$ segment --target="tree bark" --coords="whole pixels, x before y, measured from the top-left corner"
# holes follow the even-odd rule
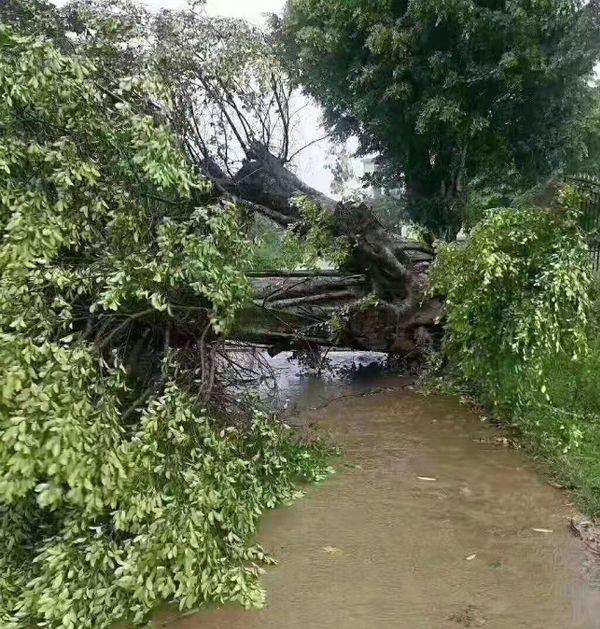
[[[355,268],[360,265],[364,272],[313,273],[257,276],[251,278],[255,293],[254,301],[241,318],[236,335],[238,339],[267,345],[277,350],[300,347],[307,343],[389,353],[412,363],[421,362],[441,338],[441,321],[444,310],[443,300],[429,296],[429,269],[434,259],[433,251],[425,245],[389,234],[379,225],[366,205],[345,205],[336,207],[336,228],[354,240],[354,251],[350,265]]]
[[[271,153],[262,145],[255,143],[248,152],[250,156],[244,160],[239,170],[230,178],[213,162],[204,161],[199,166],[204,175],[213,181],[219,190],[232,196],[248,210],[262,214],[283,227],[287,227],[292,224],[301,221],[302,217],[295,201],[297,197],[306,196],[321,207],[333,212],[337,202],[301,181],[299,177],[288,168],[283,161]]]
[[[418,362],[434,346],[441,336],[440,322],[443,315],[443,300],[429,296],[429,269],[435,257],[434,249],[423,243],[405,239],[386,230],[369,207],[363,203],[339,203],[306,185],[277,158],[258,146],[232,179],[219,181],[219,187],[246,203],[247,209],[263,213],[283,226],[302,221],[294,199],[300,195],[306,196],[326,211],[332,213],[334,234],[347,237],[352,246],[351,258],[338,273],[298,273],[252,277],[256,299],[242,316],[236,335],[237,339],[281,347],[293,347],[308,343],[385,352]]]
[[[411,362],[420,362],[441,337],[440,319],[443,314],[443,301],[436,298],[426,298],[411,305],[379,299],[372,293],[372,285],[368,275],[346,275],[341,273],[335,276],[306,275],[257,277],[250,278],[255,290],[255,300],[243,313],[234,335],[234,339],[269,346],[277,351],[301,347],[307,344],[384,352],[403,358]]]

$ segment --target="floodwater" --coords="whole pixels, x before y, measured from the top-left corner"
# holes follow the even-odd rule
[[[247,611],[235,606],[206,610],[181,618],[169,614],[156,618],[152,626],[173,629],[426,629],[472,627],[491,629],[600,629],[600,571],[567,528],[573,512],[568,493],[550,486],[524,454],[502,445],[500,433],[453,397],[419,395],[401,378],[366,372],[357,377],[315,379],[303,376],[281,356],[274,362],[282,384],[281,395],[289,398],[290,423],[315,423],[318,429],[331,435],[344,452],[335,476],[321,485],[308,488],[304,499],[265,515],[257,538],[280,562],[263,577],[269,600],[266,609]],[[337,365],[348,366],[351,357],[343,355],[336,358]]]

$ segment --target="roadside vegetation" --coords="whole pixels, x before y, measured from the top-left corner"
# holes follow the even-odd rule
[[[510,208],[495,210],[474,229],[467,245],[447,245],[440,253],[433,275],[433,288],[447,296],[446,333],[440,371],[442,380],[474,396],[490,409],[497,419],[515,429],[524,444],[542,459],[559,482],[575,491],[580,508],[591,516],[600,516],[600,396],[598,391],[600,359],[599,295],[584,237],[578,226],[578,212],[572,209],[574,190],[563,189],[561,204],[553,208]]]

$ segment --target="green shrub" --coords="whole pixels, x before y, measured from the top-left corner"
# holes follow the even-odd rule
[[[596,291],[593,287],[587,248],[577,226],[577,216],[566,209],[547,210],[532,208],[495,210],[477,226],[466,246],[448,245],[441,251],[433,276],[435,290],[447,296],[448,311],[445,350],[450,366],[480,399],[494,407],[500,417],[519,429],[524,441],[546,460],[563,482],[576,489],[582,505],[593,515],[600,515],[600,341],[597,323]]]
[[[586,333],[589,314],[590,273],[587,249],[577,228],[575,217],[568,212],[537,209],[509,209],[494,210],[476,227],[467,245],[451,244],[441,250],[433,275],[434,290],[446,296],[448,305],[446,350],[465,377],[483,384],[495,401],[500,401],[504,381],[515,378],[520,381],[533,379],[543,389],[548,356],[564,356],[575,360],[586,351],[587,341]]]
[[[530,446],[533,452],[542,456],[547,463],[549,470],[562,484],[575,490],[580,506],[591,516],[600,517],[600,398],[598,394],[600,374],[600,338],[597,331],[590,329],[590,350],[577,361],[571,361],[559,356],[547,366],[546,389],[544,394],[532,388],[519,406],[512,410],[511,421],[517,425],[526,444]]]

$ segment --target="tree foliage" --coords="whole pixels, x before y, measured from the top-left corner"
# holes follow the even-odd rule
[[[568,160],[567,173],[572,174],[585,174],[597,176],[600,172],[600,79],[597,79],[586,102],[582,106],[582,115],[576,122],[574,130],[574,142],[572,146],[572,153]]]
[[[508,390],[517,398],[521,385],[543,387],[547,375],[544,371],[555,358],[576,359],[586,352],[591,274],[589,254],[582,235],[579,230],[575,212],[563,210],[545,210],[537,208],[509,208],[492,211],[473,231],[467,245],[450,244],[441,250],[433,272],[433,289],[446,296],[448,309],[445,346],[447,352],[466,379],[480,384],[492,401],[499,403]]]
[[[590,106],[590,77],[598,57],[600,24],[597,4],[568,0],[290,0],[284,20],[277,26],[291,65],[297,61],[297,79],[324,105],[327,121],[340,137],[358,136],[363,153],[378,152],[383,172],[395,185],[404,184],[410,216],[439,235],[453,235],[458,229],[470,182],[485,185],[510,180],[512,187],[529,186],[566,165],[575,144],[579,156],[587,144],[577,120]]]
[[[257,582],[259,564],[267,559],[260,548],[248,542],[262,510],[294,496],[294,478],[317,478],[323,469],[309,450],[297,446],[290,432],[261,412],[251,413],[243,425],[226,424],[198,394],[198,368],[179,359],[200,333],[214,336],[228,329],[250,293],[244,274],[248,245],[241,235],[237,210],[190,168],[184,154],[158,113],[148,114],[157,85],[144,75],[105,86],[98,65],[66,54],[43,37],[21,35],[4,24],[0,28],[0,376],[0,533],[3,551],[0,561],[0,624],[5,627],[107,627],[124,617],[138,622],[162,600],[175,601],[185,610],[209,601],[235,600],[247,605],[260,604],[264,596]]]
[[[7,0],[0,4],[0,18],[32,33],[43,32],[65,52],[93,60],[96,72],[105,87],[112,86],[117,94],[120,82],[126,81],[130,88],[127,99],[148,113],[159,111],[168,119],[172,129],[180,138],[188,158],[195,168],[221,191],[235,197],[236,203],[250,215],[260,214],[284,226],[296,221],[299,215],[291,198],[305,194],[318,197],[325,206],[330,200],[305,184],[294,173],[294,162],[305,149],[326,139],[318,133],[305,135],[300,123],[302,114],[313,104],[293,86],[279,58],[271,34],[241,20],[209,17],[201,10],[202,2],[193,2],[190,10],[149,11],[135,0],[72,0],[59,10],[46,0]],[[135,90],[138,79],[150,75],[154,78],[155,87]]]

